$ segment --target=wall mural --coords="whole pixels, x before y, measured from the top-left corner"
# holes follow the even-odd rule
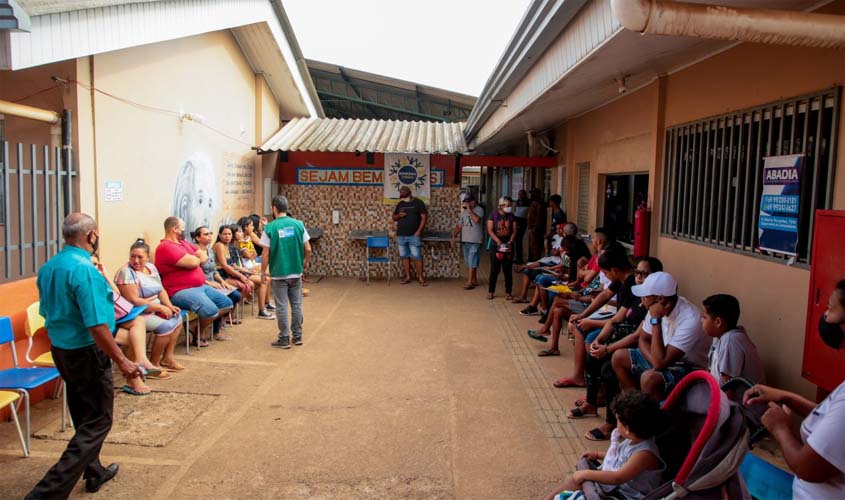
[[[171,213],[184,220],[187,231],[192,231],[201,226],[215,227],[221,205],[220,200],[220,191],[211,159],[203,153],[197,153],[185,160],[179,170],[177,175]]]

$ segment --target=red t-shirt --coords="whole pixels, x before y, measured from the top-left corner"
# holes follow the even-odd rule
[[[189,288],[201,287],[205,282],[205,275],[200,266],[193,269],[189,269],[176,266],[176,262],[187,254],[196,256],[196,247],[189,242],[183,240],[178,243],[162,239],[155,251],[154,262],[161,276],[164,288],[171,297],[179,291]]]
[[[596,254],[591,257],[586,266],[586,269],[592,271],[599,271],[598,260],[598,254]],[[587,288],[590,284],[590,282],[586,281],[582,283],[581,289]]]

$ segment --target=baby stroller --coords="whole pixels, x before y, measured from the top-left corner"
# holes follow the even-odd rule
[[[739,404],[731,402],[713,377],[707,371],[699,370],[689,374],[674,388],[662,405],[668,417],[667,429],[657,436],[657,443],[667,468],[663,476],[665,483],[645,496],[646,500],[687,498],[696,499],[752,499],[739,473],[740,466],[751,445],[753,428],[755,438],[760,436],[757,417]],[[593,482],[587,481],[581,485],[585,500],[615,498],[605,494]],[[580,471],[597,466],[582,458],[575,467]]]

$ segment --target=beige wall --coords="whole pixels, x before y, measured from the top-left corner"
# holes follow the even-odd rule
[[[93,82],[96,87],[110,93],[148,106],[200,114],[204,123],[236,139],[227,138],[195,122],[183,121],[171,114],[139,108],[100,94],[95,94],[92,114],[80,116],[80,158],[82,171],[97,171],[86,185],[96,190],[94,209],[99,219],[103,241],[102,259],[112,269],[124,262],[129,246],[140,235],[154,246],[162,236],[162,220],[174,212],[174,203],[191,206],[192,220],[188,225],[209,224],[216,233],[218,223],[252,213],[256,208],[256,184],[260,185],[261,162],[250,148],[256,138],[271,134],[278,123],[279,109],[262,79],[257,80],[229,31],[222,31],[98,55],[91,60],[79,60],[79,68],[93,63]],[[105,181],[122,181],[124,191],[122,201],[105,201]],[[79,102],[90,104],[90,96],[82,95]],[[258,109],[262,119],[256,120]],[[233,182],[246,183],[237,187]]]
[[[801,369],[809,271],[717,249],[657,236],[661,197],[660,184],[662,173],[662,138],[664,129],[678,124],[845,84],[845,53],[839,51],[744,44],[657,81],[649,86],[599,109],[569,121],[557,129],[558,140],[566,146],[560,155],[569,167],[568,211],[574,219],[577,205],[577,163],[589,161],[592,167],[589,220],[592,227],[598,222],[598,176],[605,173],[642,171],[650,173],[649,203],[653,210],[652,251],[678,279],[682,294],[699,304],[703,298],[714,293],[731,293],[740,299],[743,310],[741,322],[748,328],[764,359],[770,381],[776,385],[814,396],[814,387],[801,378]],[[845,116],[840,116],[833,209],[845,209],[845,157],[842,153],[845,131],[841,125]],[[845,1],[839,0],[824,10],[845,15]]]

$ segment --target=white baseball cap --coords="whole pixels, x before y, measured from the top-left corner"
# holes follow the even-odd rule
[[[676,281],[671,274],[664,272],[657,272],[649,275],[645,280],[642,285],[633,286],[631,290],[634,295],[639,297],[654,296],[670,297],[677,294],[678,286]]]

